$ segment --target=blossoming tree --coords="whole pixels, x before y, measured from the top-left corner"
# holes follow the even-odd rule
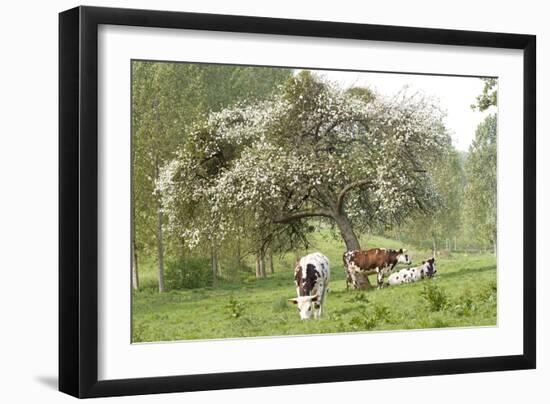
[[[341,236],[348,250],[361,248],[354,227],[388,226],[402,221],[414,210],[430,211],[437,202],[437,196],[426,168],[437,163],[438,153],[451,143],[442,122],[442,114],[435,105],[419,95],[408,96],[403,94],[391,99],[368,97],[369,91],[345,91],[307,71],[303,71],[287,82],[271,100],[248,105],[242,104],[211,114],[204,120],[195,124],[187,136],[186,145],[176,152],[176,157],[163,168],[157,184],[169,222],[169,230],[177,233],[191,248],[203,242],[215,244],[236,234],[245,234],[255,250],[262,251],[276,240],[305,240],[312,219],[330,222]],[[370,286],[366,278],[362,284]]]

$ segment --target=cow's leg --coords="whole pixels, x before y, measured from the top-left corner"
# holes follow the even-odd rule
[[[317,320],[320,316],[320,309],[322,304],[323,298],[324,286],[322,282],[323,281],[321,281],[316,288],[312,293],[317,295],[317,300],[314,302],[312,302],[313,306],[313,317]]]
[[[356,267],[354,263],[352,263],[348,266],[349,286],[350,284],[352,289],[358,289],[360,288],[360,284],[358,280],[356,275],[357,275],[356,271],[358,271],[359,267]]]
[[[320,307],[321,312],[320,315],[324,312],[325,302],[327,295],[331,290],[330,289],[328,286],[328,281],[329,283],[328,277],[325,285],[324,283],[323,293],[323,297],[321,303],[321,309]]]
[[[346,288],[349,292],[350,286],[356,289],[358,288],[355,273],[355,268],[354,264],[350,264],[347,268],[346,287]]]
[[[317,318],[320,318],[322,313],[322,306],[324,298],[324,292],[325,290],[324,285],[321,285],[320,293],[317,311]]]
[[[380,289],[381,289],[383,285],[384,273],[383,269],[377,268],[377,288]]]
[[[321,297],[319,301],[315,303],[316,307],[314,310],[314,317],[315,319],[319,319],[321,317],[322,311],[322,299]]]
[[[326,296],[329,290],[327,286],[328,285],[324,285],[323,292],[323,297],[321,303],[320,309],[319,316],[321,316],[324,310],[324,308]]]

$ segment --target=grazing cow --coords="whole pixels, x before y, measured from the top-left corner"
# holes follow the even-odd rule
[[[394,268],[398,263],[409,264],[412,262],[410,256],[406,254],[406,250],[401,249],[397,250],[381,248],[375,248],[364,251],[360,250],[347,251],[343,256],[344,264],[346,271],[346,286],[349,291],[349,284],[353,284],[356,289],[361,287],[356,278],[356,273],[360,273],[365,275],[376,274],[378,288],[383,287],[383,280]]]
[[[437,272],[435,264],[435,258],[431,258],[426,261],[423,261],[421,266],[413,268],[406,268],[399,271],[390,275],[388,279],[388,285],[396,285],[406,283],[411,283],[419,281],[425,278],[432,278],[435,274]]]
[[[329,261],[327,257],[320,253],[316,252],[305,256],[298,260],[296,264],[294,276],[297,294],[297,298],[289,299],[289,302],[296,304],[299,311],[300,317],[303,320],[310,319],[313,315],[315,319],[321,316],[330,276]]]

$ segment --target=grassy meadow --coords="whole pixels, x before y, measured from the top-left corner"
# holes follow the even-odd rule
[[[496,258],[490,253],[469,254],[453,253],[438,257],[436,278],[415,283],[364,291],[346,291],[344,271],[341,256],[344,248],[341,242],[322,234],[316,238],[311,251],[321,251],[329,258],[331,265],[331,279],[323,316],[320,320],[301,321],[295,306],[286,301],[296,295],[293,279],[294,253],[274,258],[275,272],[264,279],[256,279],[254,273],[244,273],[241,282],[218,281],[215,287],[168,291],[160,295],[156,290],[154,264],[141,266],[142,290],[133,292],[132,308],[133,316],[132,342],[142,342],[270,336],[430,328],[496,325]],[[393,248],[406,247],[412,255],[414,267],[431,254],[382,237],[368,237],[363,240],[363,245]],[[375,276],[371,276],[371,284],[376,285]]]

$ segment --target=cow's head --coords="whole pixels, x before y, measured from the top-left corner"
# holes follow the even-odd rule
[[[318,295],[316,294],[312,296],[301,296],[292,299],[288,299],[289,302],[297,305],[301,320],[306,320],[312,318],[313,312],[318,300]]]
[[[407,250],[399,249],[397,253],[397,261],[398,263],[402,263],[408,265],[409,265],[412,263],[412,259],[410,255],[408,253],[407,255]]]
[[[422,262],[423,266],[421,270],[421,274],[423,278],[425,277],[432,278],[436,273],[437,272],[435,264],[435,258],[431,258],[427,260]]]

